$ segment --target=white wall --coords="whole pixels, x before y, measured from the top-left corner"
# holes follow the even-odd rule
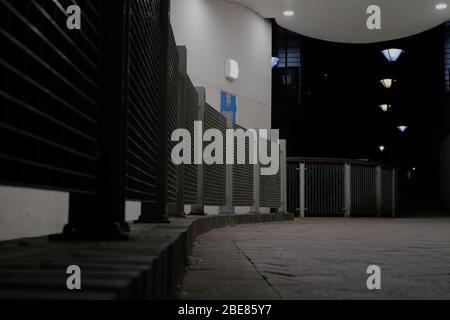
[[[0,240],[6,240],[18,238],[41,236],[51,234],[60,233],[67,222],[68,214],[68,194],[58,192],[8,187],[0,186]]]
[[[222,89],[237,96],[238,111],[237,120],[239,124],[248,128],[271,128],[271,63],[272,37],[271,22],[261,17],[254,12],[243,6],[223,0],[171,0],[171,21],[177,44],[187,46],[187,57],[188,73],[194,85],[206,87],[206,101],[218,110],[220,109],[220,93]],[[232,82],[225,79],[224,72],[224,66],[227,58],[235,59],[239,64],[240,71],[239,80]]]
[[[32,189],[0,186],[0,241],[21,238],[35,237],[61,233],[65,225],[68,221],[69,203],[69,193]],[[140,203],[126,201],[126,220],[131,221],[136,220],[140,214]]]

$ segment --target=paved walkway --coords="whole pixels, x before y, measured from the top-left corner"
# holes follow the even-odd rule
[[[204,235],[196,243],[191,260],[191,264],[179,293],[180,299],[340,299],[450,299],[450,219],[441,218],[429,219],[323,219],[299,219],[291,223],[259,225],[245,225],[215,230]],[[382,290],[369,291],[366,285],[367,277],[366,270],[369,265],[378,265],[382,271],[381,281]]]

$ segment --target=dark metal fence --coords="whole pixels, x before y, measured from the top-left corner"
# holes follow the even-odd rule
[[[121,226],[125,226],[124,203],[126,198],[141,201],[148,204],[175,200],[176,187],[175,169],[166,158],[158,157],[161,146],[170,153],[170,145],[166,134],[163,141],[160,129],[173,130],[176,126],[176,107],[177,56],[175,42],[169,28],[167,0],[121,0],[105,3],[101,0],[58,1],[16,0],[0,0],[0,66],[1,70],[0,83],[0,183],[67,191],[71,193],[68,232],[103,238],[120,236]],[[69,30],[66,26],[66,8],[74,3],[82,9],[82,30]],[[158,187],[167,185],[167,192],[158,195]],[[164,212],[158,212],[159,218],[164,217]]]
[[[184,165],[184,189],[189,188],[189,197],[184,191],[184,204],[190,204],[194,214],[204,214],[204,206],[211,206],[222,207],[222,212],[234,212],[233,207],[251,207],[256,213],[261,208],[273,208],[279,210],[286,210],[282,205],[283,193],[287,189],[282,187],[284,182],[280,181],[286,166],[280,166],[280,172],[273,176],[264,176],[260,174],[259,165],[251,165],[249,154],[250,142],[246,128],[232,123],[232,115],[228,113],[222,114],[205,102],[204,89],[196,92],[192,88],[184,90],[185,94],[186,112],[185,117],[187,122],[185,126],[193,137],[193,121],[198,120],[203,122],[204,130],[214,129],[219,131],[224,137],[224,148],[226,143],[226,129],[235,129],[234,148],[235,165],[220,164],[208,165]],[[245,160],[245,164],[237,163],[238,155]],[[224,164],[226,159],[226,149],[222,149]],[[284,152],[280,158],[282,163],[286,161]],[[245,139],[245,145],[237,143]],[[192,85],[187,77],[188,88]],[[196,109],[193,101],[199,102]],[[283,139],[279,142],[284,145]],[[203,142],[203,146],[208,145]]]
[[[278,206],[281,202],[281,194],[279,191],[281,187],[281,178],[280,171],[275,175],[261,175],[260,179],[259,194],[259,202],[261,207],[270,208],[274,208]],[[263,145],[263,150],[268,149],[268,154],[272,154],[273,150],[271,141],[267,140]]]
[[[384,190],[381,200],[381,216],[388,216],[392,215],[393,210],[395,212],[397,205],[395,196],[397,193],[396,171],[386,168],[382,168],[382,174],[381,178],[382,190]]]
[[[241,130],[237,132],[237,137],[245,140],[245,145],[239,144],[237,143],[238,139],[235,140],[235,159],[241,157],[245,160],[246,164],[237,164],[233,165],[232,171],[233,180],[232,185],[233,187],[232,202],[234,206],[253,206],[254,176],[254,165],[250,164],[249,157],[250,144],[248,138],[245,138],[244,133],[247,129],[244,128],[238,125],[234,125],[234,130]],[[279,202],[278,204],[275,206],[279,206]]]
[[[74,35],[65,27],[66,21],[65,13],[51,1],[23,0],[0,0],[0,183],[94,194],[96,184],[96,162],[98,119],[100,94],[98,81],[100,73],[100,21],[101,1],[80,1],[85,7],[85,22],[82,31]]]
[[[156,202],[156,188],[157,180],[156,176],[157,166],[156,160],[158,151],[157,142],[159,91],[160,55],[160,42],[161,34],[159,26],[159,1],[130,1],[129,36],[128,96],[128,104],[127,113],[128,117],[127,130],[127,178],[126,182],[127,198],[130,200]]]
[[[266,208],[278,208],[281,202],[281,198],[280,187],[281,184],[280,179],[280,173],[270,176],[261,176],[260,181],[260,206]]]
[[[172,132],[178,128],[178,96],[177,92],[178,82],[178,63],[179,59],[175,40],[172,29],[170,27],[169,38],[169,53],[168,94],[169,99],[168,106],[168,138],[170,139]],[[177,169],[171,160],[171,151],[176,144],[170,140],[167,150],[168,158],[168,169],[167,197],[169,202],[175,203],[177,199]]]
[[[171,162],[171,133],[177,128],[186,128],[194,137],[194,121],[203,119],[205,129],[214,128],[225,134],[227,118],[206,104],[186,74],[186,57],[179,54],[169,20],[169,0],[61,0],[57,1],[19,0],[0,0],[0,184],[42,188],[70,192],[69,223],[65,230],[65,237],[105,239],[122,239],[127,228],[125,221],[125,200],[132,200],[142,202],[141,222],[162,222],[168,219],[168,204],[177,203],[177,211],[184,211],[184,204],[222,206],[256,206],[280,208],[280,175],[272,177],[261,177],[261,191],[259,195],[259,174],[252,165],[238,165],[233,168],[232,179],[227,181],[227,165],[193,165],[177,167]],[[69,30],[66,26],[66,8],[74,3],[82,9],[82,30]],[[236,150],[237,155],[249,149],[248,142],[244,150]]]
[[[353,165],[351,168],[351,186],[352,194],[351,198],[352,204],[352,215],[377,215],[377,196],[376,187],[377,171],[376,165],[372,165]]]
[[[300,175],[299,177],[300,164],[296,162],[288,162],[287,167],[287,208],[288,212],[293,213],[299,214],[300,210]]]
[[[204,187],[204,204],[214,206],[226,206],[226,165],[204,165],[204,181],[203,179]],[[213,129],[217,129],[221,131],[224,137],[225,137],[227,126],[227,121],[226,117],[218,112],[212,107],[206,103],[204,111],[204,130]]]
[[[185,127],[190,133],[192,138],[194,136],[194,122],[198,120],[199,108],[199,101],[198,94],[190,79],[188,77],[185,82],[185,92],[186,96],[185,101],[186,110]],[[197,192],[198,170],[198,165],[189,165],[185,166],[184,177],[185,177],[184,192],[184,202],[187,204],[195,204],[197,201]],[[191,160],[193,164],[193,154],[191,154]]]
[[[396,169],[383,168],[374,162],[332,159],[288,158],[287,204],[288,210],[300,216],[382,216],[393,216],[396,210],[397,192],[395,179],[396,175]]]
[[[343,166],[339,164],[329,163],[307,163],[305,167],[305,210],[308,214],[315,215],[324,215],[343,214],[345,205],[344,204],[344,178]]]

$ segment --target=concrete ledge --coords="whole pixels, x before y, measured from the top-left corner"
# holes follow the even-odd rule
[[[184,219],[173,219],[170,224],[153,225],[139,224],[132,225],[131,230],[132,240],[121,242],[49,242],[47,237],[0,242],[0,299],[84,299],[88,300],[131,299],[175,299],[178,284],[182,281],[187,262],[187,258],[197,237],[213,229],[242,224],[283,222],[293,220],[294,216],[290,214],[247,214],[245,215],[223,215],[203,217],[191,217]],[[66,286],[67,275],[66,270],[69,265],[78,265],[82,271],[81,284],[82,290],[69,291]]]

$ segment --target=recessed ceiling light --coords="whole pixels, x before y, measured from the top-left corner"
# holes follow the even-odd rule
[[[436,5],[436,9],[439,10],[443,10],[447,8],[447,4],[445,3],[440,3]]]
[[[295,16],[293,15],[295,14],[293,10],[287,10],[283,12],[283,15],[287,17]]]

